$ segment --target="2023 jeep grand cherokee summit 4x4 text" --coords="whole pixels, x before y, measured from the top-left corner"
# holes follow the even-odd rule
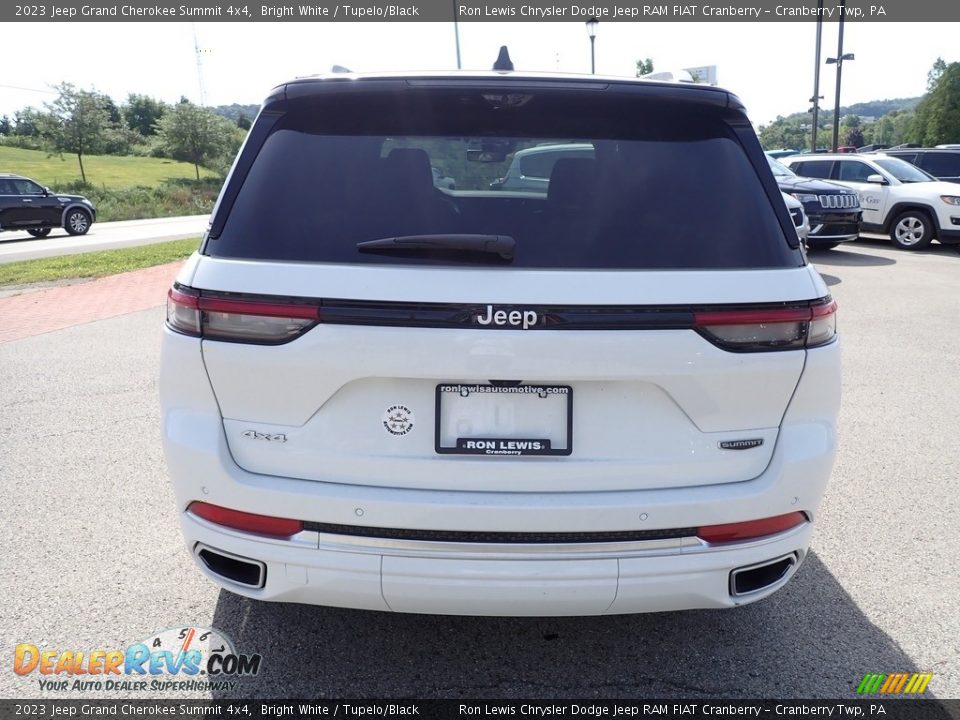
[[[722,89],[614,79],[506,74],[410,76],[340,76],[295,80],[270,93],[226,182],[201,249],[186,263],[169,295],[162,364],[163,438],[186,543],[204,574],[227,589],[252,598],[407,612],[494,615],[582,615],[733,606],[765,597],[788,581],[804,557],[833,460],[841,378],[834,305],[819,274],[810,266],[740,100]],[[594,147],[593,157],[559,159],[541,192],[490,190],[520,149],[563,142]],[[456,179],[456,190],[434,187],[431,161]]]

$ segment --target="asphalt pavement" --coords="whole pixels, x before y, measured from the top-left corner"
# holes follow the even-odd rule
[[[187,216],[101,223],[94,223],[88,233],[82,236],[71,236],[63,228],[56,228],[45,238],[34,238],[25,231],[7,232],[0,233],[0,264],[23,260],[81,253],[99,250],[122,248],[200,236],[206,228],[209,215]]]
[[[0,516],[6,539],[0,559],[0,645],[9,652],[7,670],[0,672],[0,698],[81,696],[39,689],[37,675],[19,677],[8,669],[14,644],[28,642],[46,648],[81,650],[124,648],[165,628],[192,625],[216,626],[232,637],[239,652],[263,654],[261,673],[221,697],[254,697],[819,698],[851,698],[865,672],[933,672],[927,695],[960,698],[960,538],[960,461],[956,434],[960,425],[960,291],[960,255],[936,244],[924,253],[897,252],[887,243],[859,243],[811,255],[839,302],[844,361],[844,400],[840,422],[841,453],[818,519],[811,553],[793,581],[766,601],[733,610],[585,618],[475,618],[393,614],[254,602],[215,588],[196,571],[182,544],[161,450],[157,385],[162,308],[158,307],[0,344]],[[85,697],[138,695],[103,692]]]

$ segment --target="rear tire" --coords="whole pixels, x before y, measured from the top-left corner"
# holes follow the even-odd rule
[[[921,210],[909,210],[900,214],[893,223],[890,230],[890,239],[898,248],[906,250],[918,250],[927,247],[933,239],[933,223],[929,215]]]
[[[50,234],[52,228],[33,228],[26,231],[34,237],[39,238],[45,237]]]
[[[90,228],[91,222],[90,214],[83,210],[78,208],[69,211],[66,218],[65,227],[66,231],[71,235],[77,236],[86,234]]]

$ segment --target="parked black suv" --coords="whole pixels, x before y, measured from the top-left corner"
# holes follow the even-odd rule
[[[960,183],[960,149],[932,148],[912,148],[908,149],[888,149],[883,151],[884,154],[902,159],[918,167],[942,181]]]
[[[802,203],[809,220],[810,228],[806,243],[810,249],[831,249],[843,242],[856,240],[859,235],[862,212],[858,194],[844,186],[816,179],[800,177],[789,168],[768,156],[769,164],[781,191],[792,196]]]
[[[96,209],[87,198],[77,195],[58,194],[26,177],[7,173],[0,173],[0,231],[24,230],[38,238],[47,236],[54,227],[62,227],[71,235],[85,235],[96,218]]]

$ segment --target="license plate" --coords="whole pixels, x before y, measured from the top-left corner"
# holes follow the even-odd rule
[[[572,388],[564,385],[530,385],[502,386],[486,384],[441,384],[436,387],[435,449],[437,453],[513,457],[531,455],[570,455],[572,451]]]

